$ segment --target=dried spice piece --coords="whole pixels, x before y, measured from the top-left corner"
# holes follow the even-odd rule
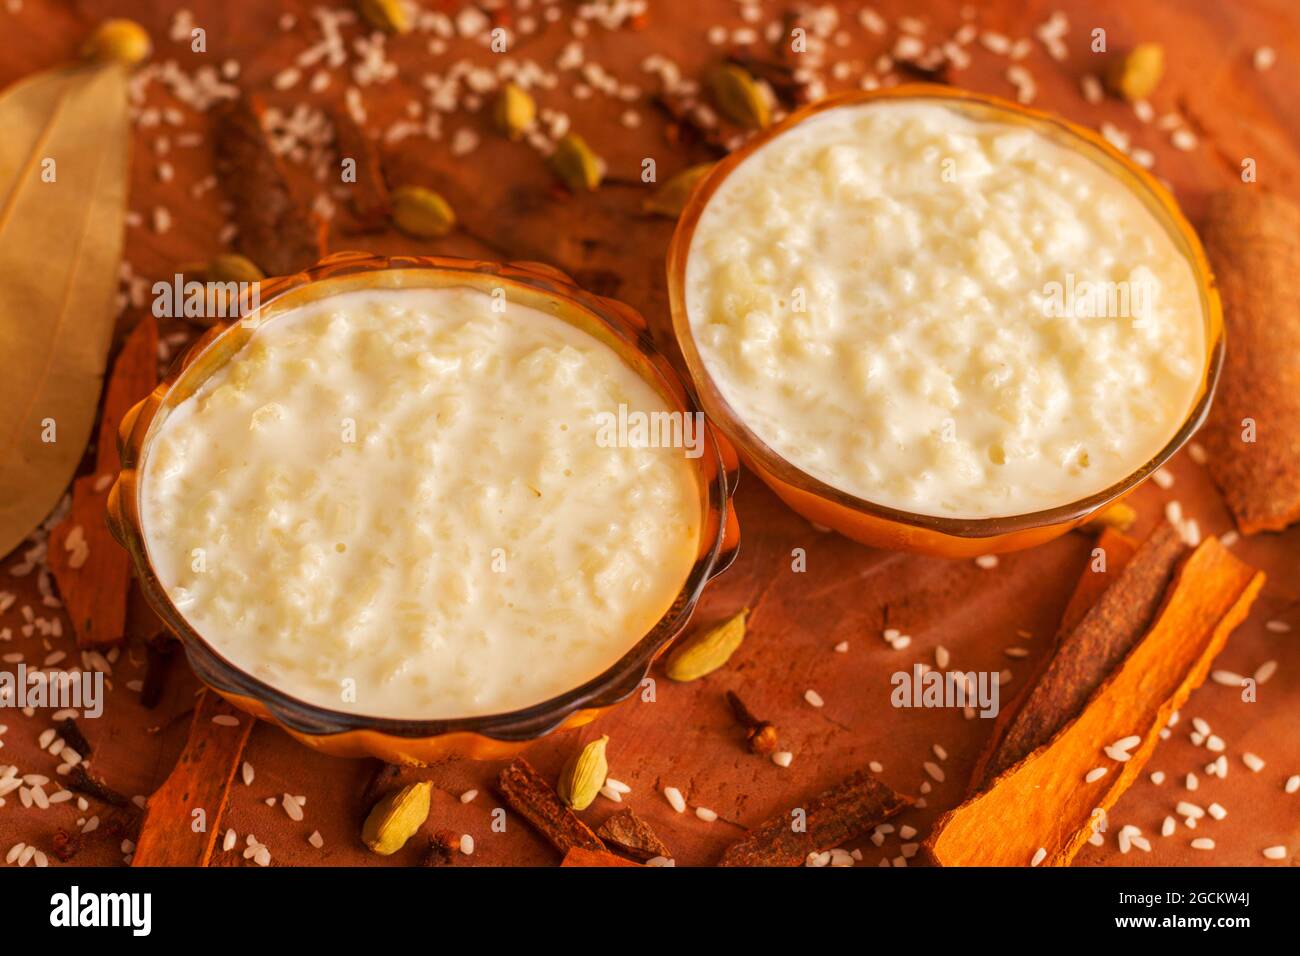
[[[547,161],[551,170],[571,192],[594,191],[598,188],[604,176],[605,164],[591,149],[583,138],[575,133],[569,133],[558,142]]]
[[[1043,865],[1067,866],[1091,835],[1095,810],[1107,811],[1134,781],[1159,742],[1159,733],[1205,677],[1231,633],[1246,616],[1265,579],[1212,538],[1207,538],[1183,563],[1167,590],[1163,606],[1153,624],[1123,662],[1097,690],[1081,713],[1045,744],[997,778],[990,787],[940,819],[925,846],[932,859],[941,865],[1026,866],[1036,859]],[[1108,765],[1111,771],[1095,782],[1084,783],[1085,776],[1106,759],[1101,748],[1130,735],[1141,741],[1128,751],[1130,760]],[[1130,567],[1137,567],[1145,559],[1136,555]]]
[[[415,835],[428,817],[430,809],[432,784],[428,781],[421,781],[406,786],[381,799],[371,810],[362,826],[362,840],[371,851],[382,856],[391,855],[401,849],[411,837]]]
[[[103,517],[111,485],[103,479],[116,475],[120,467],[116,437],[122,416],[157,384],[157,323],[152,315],[144,315],[125,342],[113,366],[105,396],[99,430],[94,471],[73,481],[72,505],[67,517],[51,531],[48,559],[80,648],[102,647],[121,641],[125,632],[130,574],[129,555],[113,538]]]
[[[141,706],[147,709],[153,709],[160,701],[166,684],[166,680],[174,655],[176,644],[173,639],[164,635],[160,635],[146,642],[146,669],[141,688],[140,699]]]
[[[1112,64],[1107,74],[1107,84],[1112,92],[1130,102],[1146,99],[1153,93],[1164,72],[1164,51],[1159,43],[1143,43],[1134,48]]]
[[[459,836],[451,831],[443,830],[430,837],[426,850],[421,859],[421,865],[425,867],[433,867],[449,865],[453,863],[459,847]]]
[[[498,778],[498,790],[507,803],[563,854],[576,847],[589,850],[604,851],[605,846],[592,830],[568,808],[536,770],[524,758],[519,757],[502,770]]]
[[[595,799],[609,774],[605,751],[609,736],[604,735],[597,740],[588,743],[565,764],[558,781],[557,791],[561,799],[569,806],[576,810],[586,809]]]
[[[81,848],[81,835],[77,832],[70,832],[63,828],[59,828],[55,833],[52,839],[52,851],[55,857],[62,862],[68,862],[74,858]]]
[[[908,78],[920,82],[950,84],[952,80],[953,67],[950,59],[945,55],[931,62],[924,62],[915,59],[899,58],[895,60],[895,68],[899,73]]]
[[[212,690],[205,690],[200,694],[185,747],[168,777],[149,799],[132,860],[132,866],[206,866],[212,857],[232,782],[255,720],[234,708]],[[207,827],[202,833],[191,828],[192,812],[195,807],[205,809]],[[214,723],[213,717],[236,717],[238,726]]]
[[[66,779],[68,788],[84,795],[101,801],[111,806],[118,807],[125,807],[131,804],[125,796],[109,787],[100,780],[90,775],[88,771],[80,764],[71,769]]]
[[[790,812],[780,813],[753,830],[743,839],[726,849],[719,866],[750,866],[769,867],[802,865],[810,853],[824,851],[840,845],[899,812],[913,802],[912,798],[899,794],[867,772],[860,770],[802,805],[804,828],[801,832],[793,829],[794,818]]]
[[[643,212],[674,219],[680,215],[696,186],[714,167],[715,163],[702,163],[690,167],[678,173],[665,182],[643,202]]]
[[[716,626],[695,633],[674,648],[667,659],[666,672],[671,679],[681,682],[689,682],[703,677],[724,665],[743,641],[746,633],[745,625],[748,609],[744,609],[733,617]]]
[[[1119,502],[1104,509],[1094,515],[1079,528],[1086,533],[1099,533],[1105,528],[1111,528],[1121,532],[1128,531],[1136,521],[1138,516],[1136,509],[1124,502]]]
[[[728,54],[728,62],[740,68],[768,85],[779,99],[794,107],[805,105],[814,99],[809,83],[800,78],[808,73],[791,64],[767,61],[739,52]]]
[[[65,744],[77,752],[83,759],[89,757],[93,754],[93,748],[84,735],[74,717],[67,717],[57,723],[58,735],[64,740]]]
[[[639,817],[629,808],[625,808],[609,816],[597,830],[597,836],[613,850],[638,861],[643,862],[658,857],[671,858],[673,854],[646,822]]]
[[[665,115],[668,122],[665,132],[665,137],[670,144],[676,147],[687,147],[698,142],[718,155],[725,155],[730,151],[725,137],[716,125],[706,125],[701,122],[696,111],[678,98],[656,95],[651,100],[652,105]]]
[[[1279,196],[1260,192],[1258,186],[1238,187],[1211,196],[1201,232],[1223,303],[1228,347],[1219,386],[1201,437],[1208,455],[1207,467],[1242,534],[1282,530],[1300,519],[1300,363],[1295,356],[1300,338],[1300,312],[1295,308],[1300,286],[1300,207]]]
[[[114,18],[106,21],[97,28],[83,47],[83,57],[100,62],[116,62],[134,67],[148,58],[151,52],[151,40],[144,28],[134,21],[123,18]]]
[[[526,130],[532,126],[536,117],[537,109],[535,100],[526,90],[511,81],[502,87],[495,100],[493,114],[494,122],[498,130],[511,139],[518,140]]]
[[[595,851],[580,847],[574,847],[566,853],[561,864],[562,867],[634,867],[639,865],[616,855],[605,851]]]
[[[1084,571],[1084,575],[1113,581],[1082,619],[1062,636],[1040,680],[999,721],[1005,729],[998,732],[974,770],[971,787],[978,790],[1047,741],[1079,713],[1090,698],[1148,630],[1155,619],[1178,562],[1189,552],[1175,528],[1166,522],[1157,527],[1118,574]]]
[[[767,93],[748,71],[734,64],[728,63],[717,68],[710,74],[709,84],[714,102],[721,114],[731,122],[745,129],[755,130],[766,128],[771,122],[771,108]]]
[[[411,23],[402,0],[358,0],[357,7],[363,18],[373,27],[388,33],[404,34],[410,31]]]
[[[451,207],[441,195],[423,187],[406,185],[393,190],[390,202],[392,220],[399,229],[411,236],[418,238],[438,238],[448,234],[456,227],[456,217]]]
[[[347,111],[337,111],[332,114],[335,136],[335,145],[340,161],[350,159],[355,165],[355,181],[345,182],[349,195],[349,208],[356,221],[356,228],[363,230],[378,230],[386,227],[390,210],[390,195],[383,171],[382,161],[377,144],[353,118]]]
[[[263,106],[258,98],[244,97],[224,104],[213,111],[216,173],[223,192],[233,207],[238,250],[270,276],[290,275],[311,266],[325,253],[325,223],[311,214],[293,197],[283,170],[265,135],[261,120]]]
[[[757,754],[769,755],[776,750],[778,742],[777,729],[772,723],[756,718],[734,691],[728,690],[725,695],[733,715],[745,730],[750,751]]]

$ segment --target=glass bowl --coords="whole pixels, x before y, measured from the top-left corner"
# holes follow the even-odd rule
[[[690,414],[700,410],[667,361],[654,349],[643,317],[628,306],[581,290],[568,276],[546,265],[524,262],[504,264],[445,257],[382,257],[359,253],[339,253],[298,275],[264,281],[260,288],[260,305],[247,324],[237,321],[215,325],[191,347],[157,388],[124,416],[119,433],[122,469],[108,497],[108,526],[130,554],[146,599],[182,644],[196,676],[239,708],[277,725],[308,746],[340,756],[374,756],[394,763],[421,764],[448,757],[502,758],[555,729],[578,726],[637,691],[652,664],[686,625],[706,584],[730,565],[738,549],[739,531],[731,500],[736,483],[737,459],[728,442],[706,427],[702,455],[692,459],[701,493],[701,531],[698,555],[679,594],[663,617],[605,672],[560,695],[520,710],[484,716],[430,720],[373,717],[329,709],[296,698],[235,666],[201,636],[174,606],[151,565],[145,545],[139,496],[151,439],[166,416],[236,354],[253,333],[252,328],[302,304],[339,293],[363,289],[469,287],[487,291],[504,288],[506,298],[558,317],[607,344],[675,409]]]
[[[870,546],[956,558],[965,558],[1032,547],[1063,534],[1133,490],[1181,448],[1206,418],[1224,357],[1224,332],[1220,299],[1200,241],[1168,191],[1148,173],[1092,131],[1055,116],[991,96],[930,84],[909,84],[882,90],[839,94],[804,108],[756,136],[718,163],[697,186],[680,216],[668,253],[667,272],[673,329],[698,397],[714,425],[734,443],[743,461],[793,510],[808,519]],[[715,385],[697,349],[686,308],[685,285],[687,259],[698,220],[713,193],[746,158],[788,129],[826,110],[879,101],[904,99],[935,102],[972,116],[1030,127],[1102,166],[1138,198],[1166,230],[1193,270],[1206,326],[1206,352],[1200,389],[1183,423],[1159,453],[1127,477],[1083,499],[1052,508],[1011,516],[966,519],[910,513],[858,498],[811,476],[778,454],[746,426]]]

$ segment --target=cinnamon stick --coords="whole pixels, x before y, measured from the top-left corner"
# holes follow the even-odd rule
[[[929,857],[941,865],[1068,865],[1091,835],[1093,812],[1108,810],[1141,773],[1171,715],[1205,679],[1214,660],[1237,625],[1246,617],[1265,577],[1239,560],[1213,538],[1206,539],[1178,569],[1155,621],[1113,674],[1097,689],[1082,712],[1042,746],[994,780],[989,788],[940,818],[925,845]],[[1140,738],[1126,762],[1112,759],[1102,749],[1132,735]],[[1108,772],[1089,783],[1084,778],[1097,767]]]
[[[1100,549],[1106,560],[1106,572],[1094,571],[1091,559],[1078,580],[1056,632],[1053,653],[1097,603],[1104,591],[1117,579],[1138,548],[1140,543],[1112,527],[1103,527],[1097,538],[1094,550]],[[994,722],[992,732],[972,772],[970,788],[977,791],[984,782],[988,761],[994,758],[1011,724],[1018,717],[1051,664],[1053,654],[1039,658],[1024,675],[1018,691],[1003,704]]]
[[[824,851],[840,845],[913,804],[912,798],[899,794],[867,772],[859,770],[838,784],[808,801],[802,808],[802,827],[797,829],[793,810],[778,814],[751,831],[747,836],[727,849],[718,864],[727,867],[770,867],[802,865],[810,853]]]
[[[232,781],[254,723],[254,718],[235,709],[212,690],[204,690],[196,707],[187,743],[171,774],[149,799],[132,862],[132,866],[206,866],[211,859]],[[197,833],[193,825],[195,810],[203,810],[205,827]],[[238,726],[214,722],[213,717],[236,718]]]
[[[1242,534],[1281,530],[1300,519],[1300,353],[1300,313],[1295,306],[1300,293],[1300,208],[1282,197],[1260,192],[1258,186],[1239,186],[1210,197],[1202,234],[1223,303],[1228,348],[1217,393],[1201,438],[1207,453],[1207,466]]]
[[[972,778],[972,789],[977,790],[1047,741],[1075,716],[1105,679],[1146,632],[1157,613],[1176,564],[1189,551],[1176,530],[1166,522],[1157,527],[1117,575],[1110,565],[1111,557],[1107,552],[1107,573],[1085,570],[1082,577],[1085,596],[1099,586],[1088,579],[1110,579],[1114,581],[1076,624],[1072,619],[1081,606],[1072,600],[1059,644],[1038,682],[998,720],[990,747],[977,763]]]
[[[598,837],[613,850],[641,862],[658,857],[671,858],[671,852],[650,826],[628,807],[613,814],[603,822],[596,832]]]
[[[214,110],[215,167],[221,188],[233,207],[234,222],[238,228],[237,249],[270,276],[293,274],[314,264],[325,252],[325,223],[309,212],[294,198],[279,160],[273,151],[262,127],[263,106],[259,98],[246,96],[228,102]]]
[[[507,803],[529,823],[563,855],[576,847],[594,851],[605,851],[606,847],[593,831],[566,806],[553,789],[524,758],[518,757],[499,774],[498,790]]]
[[[1121,531],[1107,527],[1098,534],[1094,550],[1100,549],[1105,556],[1107,570],[1103,573],[1094,571],[1090,562],[1081,575],[1062,615],[1062,619],[1057,629],[1057,640],[1073,631],[1098,602],[1106,589],[1117,580],[1138,549],[1140,542]]]
[[[69,516],[51,531],[47,558],[80,648],[99,648],[120,642],[125,633],[130,575],[128,554],[111,536],[104,517],[109,489],[120,467],[116,437],[122,416],[157,385],[157,323],[149,313],[138,322],[118,353],[107,385],[98,435],[94,473],[75,479]]]

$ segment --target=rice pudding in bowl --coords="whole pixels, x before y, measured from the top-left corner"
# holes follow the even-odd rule
[[[201,678],[319,744],[322,726],[353,741],[330,751],[376,753],[374,732],[394,734],[402,759],[428,759],[446,752],[443,736],[520,741],[581,718],[633,690],[656,653],[683,627],[704,582],[725,565],[736,544],[723,452],[704,428],[688,448],[609,439],[602,426],[619,413],[694,413],[660,357],[647,353],[641,330],[627,325],[630,309],[584,293],[547,271],[432,260],[433,266],[385,270],[367,258],[347,257],[326,277],[273,297],[253,323],[232,326],[201,350],[149,419],[127,421],[128,447],[146,430],[111,502],[115,527],[148,573],[147,592],[185,639]],[[501,748],[456,745],[451,752],[499,753]]]
[[[692,197],[675,234],[668,267],[674,327],[704,405],[757,472],[800,513],[867,543],[956,555],[1027,546],[1059,533],[1135,485],[1181,444],[1205,413],[1222,349],[1220,309],[1198,241],[1163,190],[1096,136],[1058,120],[996,99],[925,86],[847,96],[796,114],[719,165]]]

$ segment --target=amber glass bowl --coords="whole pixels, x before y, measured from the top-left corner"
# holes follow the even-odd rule
[[[832,97],[793,113],[719,162],[695,188],[678,222],[668,254],[667,271],[673,328],[696,392],[713,424],[735,443],[743,461],[795,511],[814,522],[872,546],[957,558],[1024,549],[1061,535],[1137,487],[1181,447],[1204,421],[1216,386],[1225,350],[1221,303],[1202,245],[1170,194],[1154,178],[1094,132],[1053,115],[990,96],[929,84],[912,84],[875,91],[850,93]],[[1187,260],[1198,287],[1207,345],[1200,389],[1181,426],[1159,453],[1124,479],[1081,500],[1044,510],[1012,516],[968,519],[909,513],[853,496],[811,476],[778,454],[751,430],[720,393],[698,351],[686,307],[685,284],[688,258],[696,226],[713,193],[746,158],[782,133],[822,111],[886,100],[914,100],[944,105],[971,117],[1029,127],[1101,166],[1148,208]]]
[[[276,724],[307,745],[337,756],[374,756],[395,763],[420,764],[451,756],[502,758],[555,729],[581,725],[636,691],[656,658],[685,627],[706,584],[734,560],[740,535],[731,502],[736,478],[736,456],[726,441],[706,428],[702,455],[694,459],[701,496],[701,531],[698,556],[672,606],[647,634],[642,635],[607,671],[558,696],[529,707],[500,714],[453,719],[415,720],[374,717],[329,709],[297,699],[234,665],[200,635],[174,606],[149,561],[141,519],[141,478],[152,438],[169,413],[234,356],[253,333],[252,328],[305,303],[352,290],[464,286],[488,292],[503,288],[507,299],[558,317],[608,345],[676,410],[690,414],[700,410],[667,361],[653,347],[643,318],[626,305],[582,291],[569,277],[551,267],[534,263],[501,264],[451,258],[415,257],[386,258],[357,253],[340,253],[297,275],[263,282],[259,307],[248,323],[237,321],[212,328],[182,357],[163,382],[124,417],[120,429],[122,469],[108,499],[108,526],[130,554],[147,600],[183,645],[192,668],[201,680],[241,709]]]

